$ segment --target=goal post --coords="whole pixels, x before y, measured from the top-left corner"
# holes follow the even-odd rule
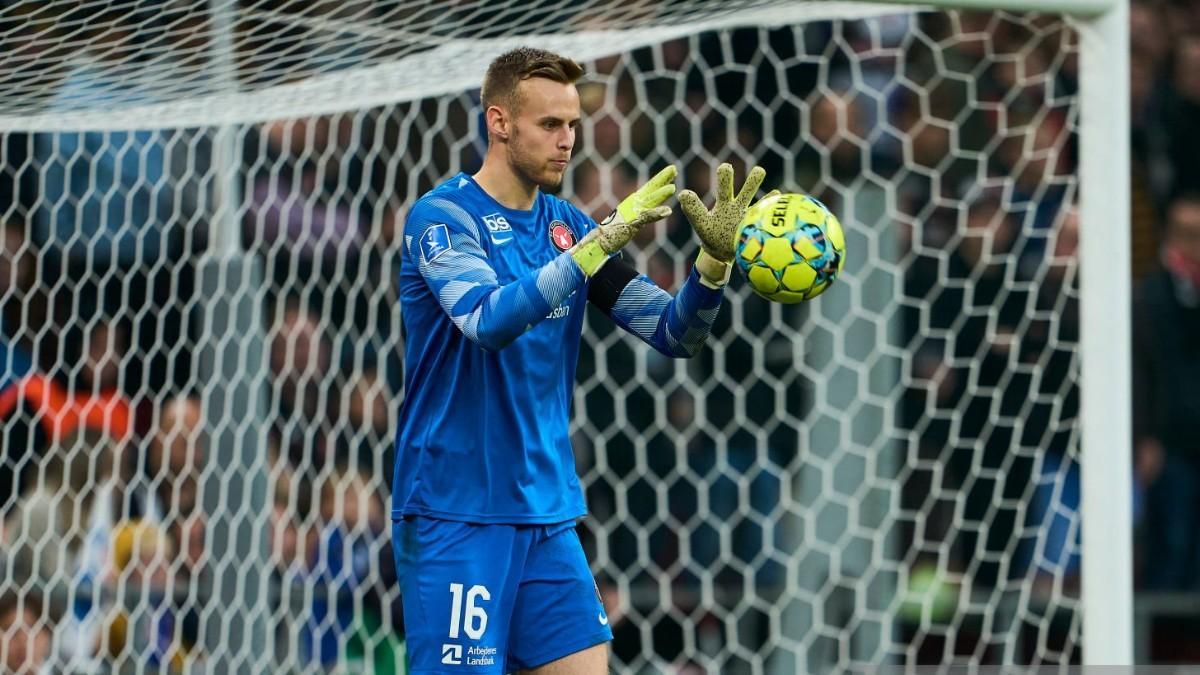
[[[1082,221],[1088,225],[1081,229],[1081,376],[1084,383],[1104,383],[1082,388],[1082,451],[1085,457],[1104,457],[1104,461],[1083,462],[1083,543],[1084,663],[1091,665],[1133,665],[1132,457],[1131,275],[1126,265],[1106,266],[1103,259],[1113,251],[1130,251],[1129,1],[1117,0],[1101,15],[1080,21],[1081,100],[1097,113],[1089,115],[1085,109],[1081,122],[1081,175],[1085,188],[1081,197]]]
[[[60,671],[97,665],[150,673],[171,659],[226,672],[396,669],[403,656],[387,521],[391,430],[401,396],[402,344],[395,280],[405,210],[433,184],[478,167],[484,145],[477,88],[492,57],[523,43],[556,50],[586,63],[578,148],[560,195],[597,217],[665,163],[679,164],[681,185],[709,195],[716,163],[767,167],[767,186],[818,195],[846,225],[846,272],[820,299],[786,308],[757,298],[736,273],[706,350],[692,361],[666,361],[595,313],[586,316],[571,429],[591,514],[578,528],[612,617],[617,672],[835,673],[874,664],[1132,664],[1129,274],[1116,252],[1129,250],[1128,0],[802,2],[576,3],[553,0],[488,12],[489,3],[303,3],[168,3],[161,12],[108,0],[46,0],[0,10],[0,95],[0,213],[14,265],[1,283],[4,337],[73,396],[129,412],[135,423],[118,429],[109,413],[84,423],[116,437],[128,462],[104,474],[111,451],[56,430],[29,374],[11,373],[17,408],[0,408],[0,442],[23,440],[11,495],[0,495],[4,521],[0,589],[61,596],[70,610],[52,621]],[[698,247],[679,214],[631,246],[636,266],[664,288],[677,289]],[[67,528],[86,542],[64,555],[26,526],[35,504],[71,505],[89,516]],[[49,458],[86,458],[126,505],[77,497],[50,469]],[[116,556],[127,519],[160,530],[163,568]],[[120,613],[145,630],[109,654],[81,653],[70,646],[111,632]],[[180,398],[199,402],[200,422],[182,423]]]

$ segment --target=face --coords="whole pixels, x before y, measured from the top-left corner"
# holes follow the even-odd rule
[[[975,264],[981,262],[994,262],[993,257],[1005,253],[1011,244],[1013,232],[1012,224],[1005,213],[993,204],[983,203],[972,207],[968,215],[966,226],[967,230],[959,249],[970,263]]]
[[[83,369],[87,378],[101,389],[110,389],[117,385],[120,373],[120,364],[123,358],[123,332],[116,325],[103,323],[97,325],[88,337]]]
[[[1169,215],[1168,234],[1169,244],[1184,255],[1200,265],[1200,201],[1186,200],[1177,203],[1170,208]]]
[[[1183,97],[1192,101],[1200,101],[1200,37],[1189,36],[1181,39],[1176,51],[1176,86]]]
[[[389,424],[388,413],[388,401],[378,380],[377,374],[373,371],[365,371],[355,382],[350,392],[349,419],[359,428],[365,427],[381,433],[386,431]]]
[[[182,521],[176,521],[173,526],[174,540],[177,541],[182,554],[181,558],[189,572],[200,569],[205,560],[205,522],[198,513],[194,513]]]
[[[1067,213],[1060,229],[1055,238],[1054,257],[1059,261],[1065,261],[1075,257],[1078,252],[1080,216],[1077,208],[1071,208]]]
[[[1155,63],[1160,62],[1164,55],[1164,50],[1170,46],[1170,41],[1161,39],[1163,32],[1158,11],[1148,5],[1137,3],[1132,3],[1129,9],[1130,31],[1130,39],[1132,51],[1139,54],[1143,54]]]
[[[21,675],[33,675],[44,661],[49,651],[50,641],[49,631],[29,607],[14,608],[0,618],[0,635],[4,638],[0,646],[0,664],[5,666],[4,671]]]
[[[507,133],[507,153],[510,166],[516,175],[528,183],[544,188],[557,188],[561,183],[571,155],[581,114],[580,97],[574,84],[565,84],[542,78],[531,78],[518,83],[515,113],[509,111],[504,120]]]
[[[173,548],[165,536],[157,533],[142,536],[137,538],[135,554],[130,563],[130,577],[135,580],[147,580],[158,586],[166,585],[170,579],[170,561],[174,556]]]
[[[156,471],[161,471],[165,468],[172,476],[179,475],[194,465],[201,465],[203,461],[204,449],[199,431],[202,424],[202,412],[198,401],[185,398],[171,400],[162,410],[160,422],[152,441],[152,449],[151,460]]]
[[[21,288],[26,284],[30,276],[31,271],[30,267],[31,259],[22,233],[17,227],[8,225],[0,225],[0,295],[4,294],[9,288]]]
[[[276,327],[271,344],[271,366],[274,373],[290,378],[299,378],[310,372],[320,374],[327,372],[329,366],[330,352],[322,334],[322,329],[315,317],[306,311],[294,307],[288,309]]]
[[[181,398],[172,401],[164,408],[159,426],[152,440],[150,457],[153,470],[165,505],[183,515],[195,512],[198,498],[198,477],[205,455],[204,438],[201,432],[202,412],[198,402],[192,399]]]

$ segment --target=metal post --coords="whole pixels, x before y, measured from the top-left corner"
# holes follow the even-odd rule
[[[268,575],[269,517],[265,455],[266,379],[263,319],[263,272],[260,260],[241,249],[239,215],[241,200],[237,126],[223,125],[214,133],[214,212],[211,222],[209,251],[198,263],[200,297],[199,378],[210,442],[202,496],[207,522],[212,592],[202,619],[203,641],[214,672],[249,674],[264,672],[263,658],[268,658]],[[210,0],[213,75],[219,80],[221,93],[237,92],[233,30],[235,5],[231,0]]]
[[[1120,0],[1104,15],[1079,21],[1081,60],[1081,195],[1080,270],[1081,276],[1082,544],[1083,665],[1124,665],[1133,663],[1131,452],[1131,281],[1128,264],[1130,233],[1129,63],[1128,0]]]

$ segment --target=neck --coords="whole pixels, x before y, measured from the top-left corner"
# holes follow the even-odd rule
[[[537,185],[521,178],[511,169],[506,157],[490,148],[481,167],[473,176],[477,184],[494,199],[505,207],[517,210],[528,210],[532,208],[539,189]]]

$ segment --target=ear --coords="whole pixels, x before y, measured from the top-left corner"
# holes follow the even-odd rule
[[[499,107],[493,105],[488,108],[485,113],[486,122],[489,135],[497,138],[503,141],[507,141],[510,133],[510,120],[506,111]]]

